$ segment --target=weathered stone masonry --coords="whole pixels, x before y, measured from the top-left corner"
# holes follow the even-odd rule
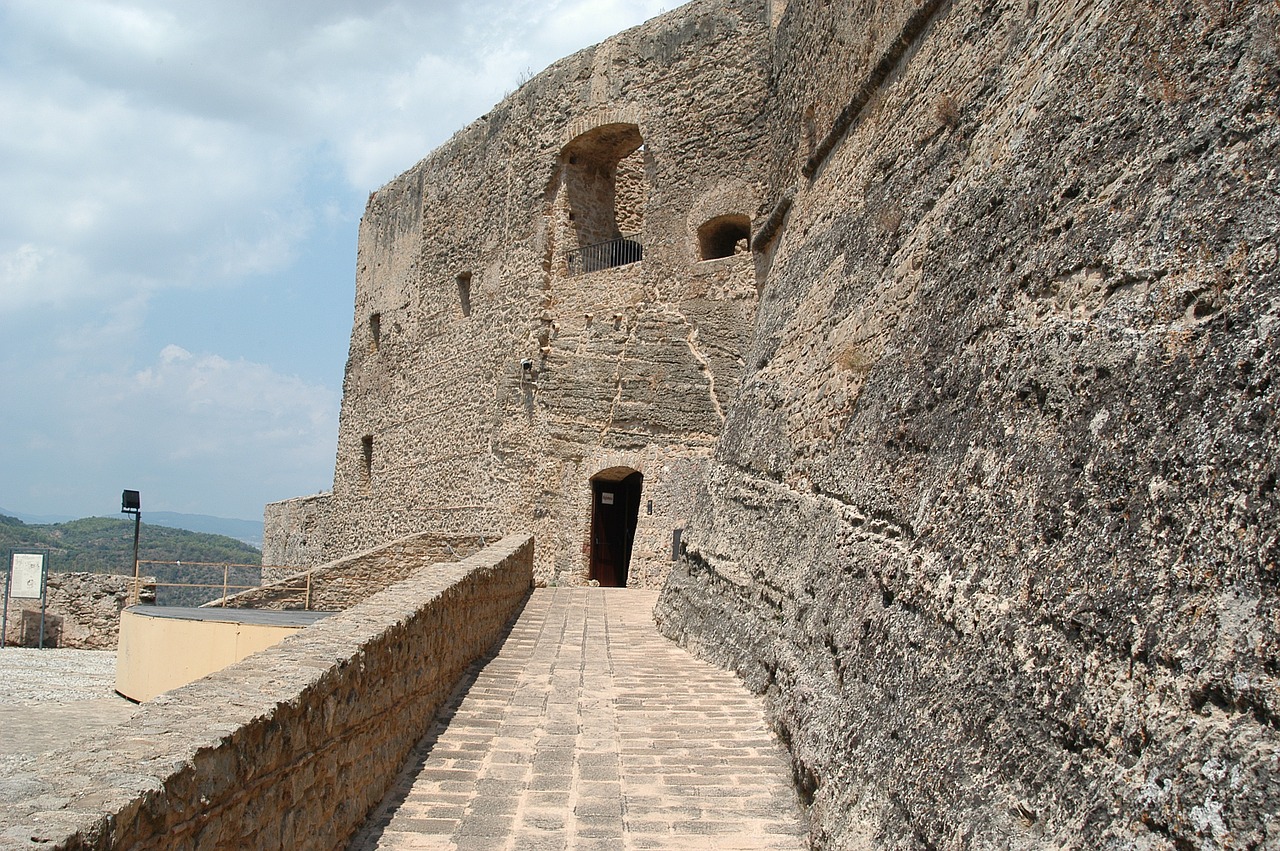
[[[765,4],[698,2],[557,63],[405,174],[371,196],[360,230],[355,318],[345,385],[333,492],[268,507],[266,560],[303,567],[418,531],[462,532],[531,527],[540,540],[538,573],[543,581],[578,583],[591,579],[593,478],[614,483],[641,472],[628,584],[658,587],[671,564],[674,531],[683,527],[738,378],[756,307],[754,265],[746,253],[702,260],[698,228],[726,215],[748,223],[757,210],[765,163],[759,158],[766,79],[767,26]],[[642,248],[641,261],[612,266],[613,255],[584,254],[585,273],[572,275],[575,251],[620,236]]]
[[[428,565],[461,560],[483,549],[486,542],[496,539],[497,535],[442,535],[434,533],[420,533],[343,557],[303,572],[264,575],[264,585],[206,603],[204,607],[219,607],[287,610],[342,611],[370,597]]]
[[[47,579],[47,596],[44,615],[44,646],[50,648],[88,649],[97,650],[114,649],[118,640],[120,613],[131,596],[133,577],[96,573],[50,573]],[[10,599],[8,609],[8,629],[5,637],[7,646],[37,647],[40,641],[41,603],[39,599],[26,600]]]
[[[756,237],[765,277],[745,373],[686,537],[689,553],[673,572],[658,609],[664,629],[704,655],[733,666],[769,699],[812,809],[815,845],[836,848],[1280,848],[1280,609],[1277,605],[1277,275],[1280,10],[1272,4],[1146,2],[834,3],[790,2],[776,32],[769,134],[778,168],[765,195],[773,230]]]
[[[556,64],[371,199],[361,230],[355,318],[333,493],[269,507],[271,560],[310,565],[415,531],[468,532],[527,525],[539,535],[541,580],[582,582],[590,576],[592,481],[643,472],[632,584],[661,583],[677,527],[687,551],[671,570],[657,614],[668,635],[738,671],[768,698],[810,809],[818,848],[1266,848],[1280,846],[1280,608],[1277,604],[1277,274],[1280,9],[1273,2],[1068,0],[723,2],[696,2]],[[643,260],[570,275],[573,252],[590,239],[627,235],[640,228]]]

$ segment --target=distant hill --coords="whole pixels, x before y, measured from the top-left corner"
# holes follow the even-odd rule
[[[143,513],[145,523],[168,527],[231,537],[261,549],[264,533],[262,521],[255,521],[194,514],[156,511]]]
[[[86,518],[58,524],[27,524],[16,518],[0,515],[0,552],[6,556],[10,548],[34,547],[50,549],[50,569],[54,572],[95,572],[133,575],[133,523],[130,519]],[[139,557],[141,561],[226,563],[261,565],[261,553],[257,548],[229,536],[176,529],[144,522],[141,527]],[[222,568],[204,568],[191,565],[144,565],[141,569],[145,575],[155,576],[164,582],[222,583]],[[221,595],[212,591],[196,593],[194,589],[162,589],[160,602],[170,604],[193,604]],[[239,584],[256,584],[261,571],[255,567],[236,570],[230,581]]]
[[[58,524],[26,524],[15,518],[0,515],[0,551],[15,547],[45,547],[50,549],[53,569],[59,572],[85,571],[89,572],[132,573],[133,521],[122,518],[86,518]],[[142,522],[139,557],[143,560],[247,563],[260,564],[261,554],[258,549],[231,537],[172,528]]]
[[[160,511],[143,512],[144,523],[167,527],[227,536],[261,549],[264,535],[262,521],[235,519],[205,515]],[[18,519],[28,525],[45,525],[62,524],[77,519],[68,515],[32,515],[0,507],[0,515]],[[128,523],[133,521],[124,518]]]
[[[50,524],[66,522],[77,518],[73,515],[36,515],[28,514],[0,507],[0,516],[5,516],[18,519],[27,524]]]

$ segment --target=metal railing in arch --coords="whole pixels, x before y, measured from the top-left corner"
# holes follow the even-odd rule
[[[620,236],[610,240],[574,249],[565,254],[569,277],[638,262],[643,259],[643,249],[642,234],[637,233]]]

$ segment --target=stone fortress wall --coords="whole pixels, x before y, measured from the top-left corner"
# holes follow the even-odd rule
[[[1280,845],[1280,608],[1277,604],[1277,275],[1280,10],[1272,3],[1076,0],[723,2],[696,2],[556,64],[371,199],[361,231],[355,320],[333,493],[268,507],[270,560],[307,565],[412,532],[533,527],[542,581],[584,581],[593,476],[644,472],[634,584],[659,584],[668,573],[672,529],[683,528],[685,553],[670,570],[657,614],[666,632],[764,692],[811,814],[817,848],[1259,848]],[[570,277],[567,247],[639,228],[644,261]],[[751,252],[738,253],[744,220]]]
[[[658,588],[671,565],[674,531],[683,528],[738,379],[756,308],[755,268],[744,246],[765,173],[761,115],[767,88],[767,19],[765,3],[699,1],[556,63],[409,171],[371,195],[360,229],[354,327],[346,375],[333,491],[267,506],[264,560],[303,568],[425,529],[451,534],[513,528],[532,528],[539,540],[539,579],[579,584],[590,579],[593,478],[618,482],[634,471],[643,474],[628,584]],[[641,262],[613,266],[611,256],[572,256],[577,248],[627,236],[643,251]]]
[[[427,566],[363,601],[229,667],[146,702],[129,722],[128,735],[48,755],[6,782],[23,793],[0,799],[1,847],[78,849],[263,848],[340,849],[391,787],[412,747],[422,738],[471,663],[493,646],[527,599],[532,584],[533,540],[528,534],[508,536],[460,562]]]
[[[764,273],[759,311],[740,386],[659,611],[662,628],[704,656],[732,666],[767,697],[811,811],[815,846],[834,848],[1078,848],[1207,849],[1280,848],[1280,630],[1277,477],[1280,308],[1277,274],[1280,8],[1271,3],[1139,2],[832,3],[794,0],[775,32],[769,187],[754,243]]]

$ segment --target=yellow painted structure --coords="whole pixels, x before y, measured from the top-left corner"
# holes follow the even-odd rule
[[[250,655],[273,645],[327,614],[315,612],[283,612],[237,609],[200,609],[152,606],[133,606],[122,611],[117,661],[116,690],[123,696],[138,701],[144,701],[222,669]]]

